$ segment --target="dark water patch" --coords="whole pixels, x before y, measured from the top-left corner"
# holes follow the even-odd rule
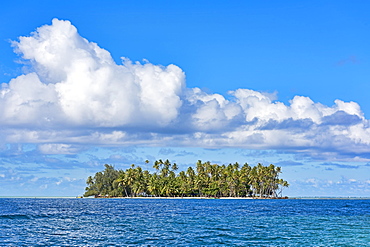
[[[32,217],[28,215],[18,214],[12,214],[8,215],[0,215],[0,220],[5,219],[11,219],[18,220],[16,219],[24,220],[31,219]]]

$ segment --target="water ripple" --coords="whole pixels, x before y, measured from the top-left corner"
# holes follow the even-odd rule
[[[44,199],[0,198],[0,246],[367,246],[370,241],[370,201],[366,200],[197,200],[124,199]]]

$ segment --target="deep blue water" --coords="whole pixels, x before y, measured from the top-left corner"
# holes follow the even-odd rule
[[[0,198],[0,246],[370,246],[370,200],[293,200],[237,200],[165,199],[41,199],[19,198]]]

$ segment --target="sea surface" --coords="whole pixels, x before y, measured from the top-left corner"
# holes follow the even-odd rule
[[[298,199],[275,200],[201,199],[70,199],[62,198],[56,199],[44,198],[0,198],[0,246],[370,246],[370,200]]]

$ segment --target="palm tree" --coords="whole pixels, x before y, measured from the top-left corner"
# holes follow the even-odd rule
[[[155,161],[153,165],[153,169],[154,168],[158,171],[159,170],[159,166],[158,161]]]
[[[272,163],[268,166],[264,166],[260,163],[253,167],[245,163],[242,167],[237,163],[227,165],[219,165],[208,162],[202,163],[199,159],[196,165],[196,170],[189,166],[186,171],[181,171],[177,174],[178,167],[176,163],[171,164],[168,159],[163,162],[162,160],[155,161],[153,167],[157,170],[153,174],[134,164],[124,171],[120,170],[115,170],[113,166],[105,164],[105,171],[95,173],[95,177],[89,176],[86,181],[87,186],[84,196],[123,196],[124,194],[128,197],[148,195],[161,196],[205,196],[223,196],[238,197],[242,196],[275,197],[282,196],[283,188],[289,186],[288,182],[278,177],[281,172],[281,167],[275,167]]]
[[[127,192],[127,188],[125,182],[125,177],[126,177],[124,172],[120,174],[119,178],[118,178],[113,182],[116,183],[118,188],[123,188],[124,192],[125,190],[126,197],[130,197],[129,196]]]
[[[179,189],[179,191],[182,198],[183,196],[189,192],[189,186],[187,177],[185,172],[183,171],[181,171],[178,176],[177,178],[177,182]]]

